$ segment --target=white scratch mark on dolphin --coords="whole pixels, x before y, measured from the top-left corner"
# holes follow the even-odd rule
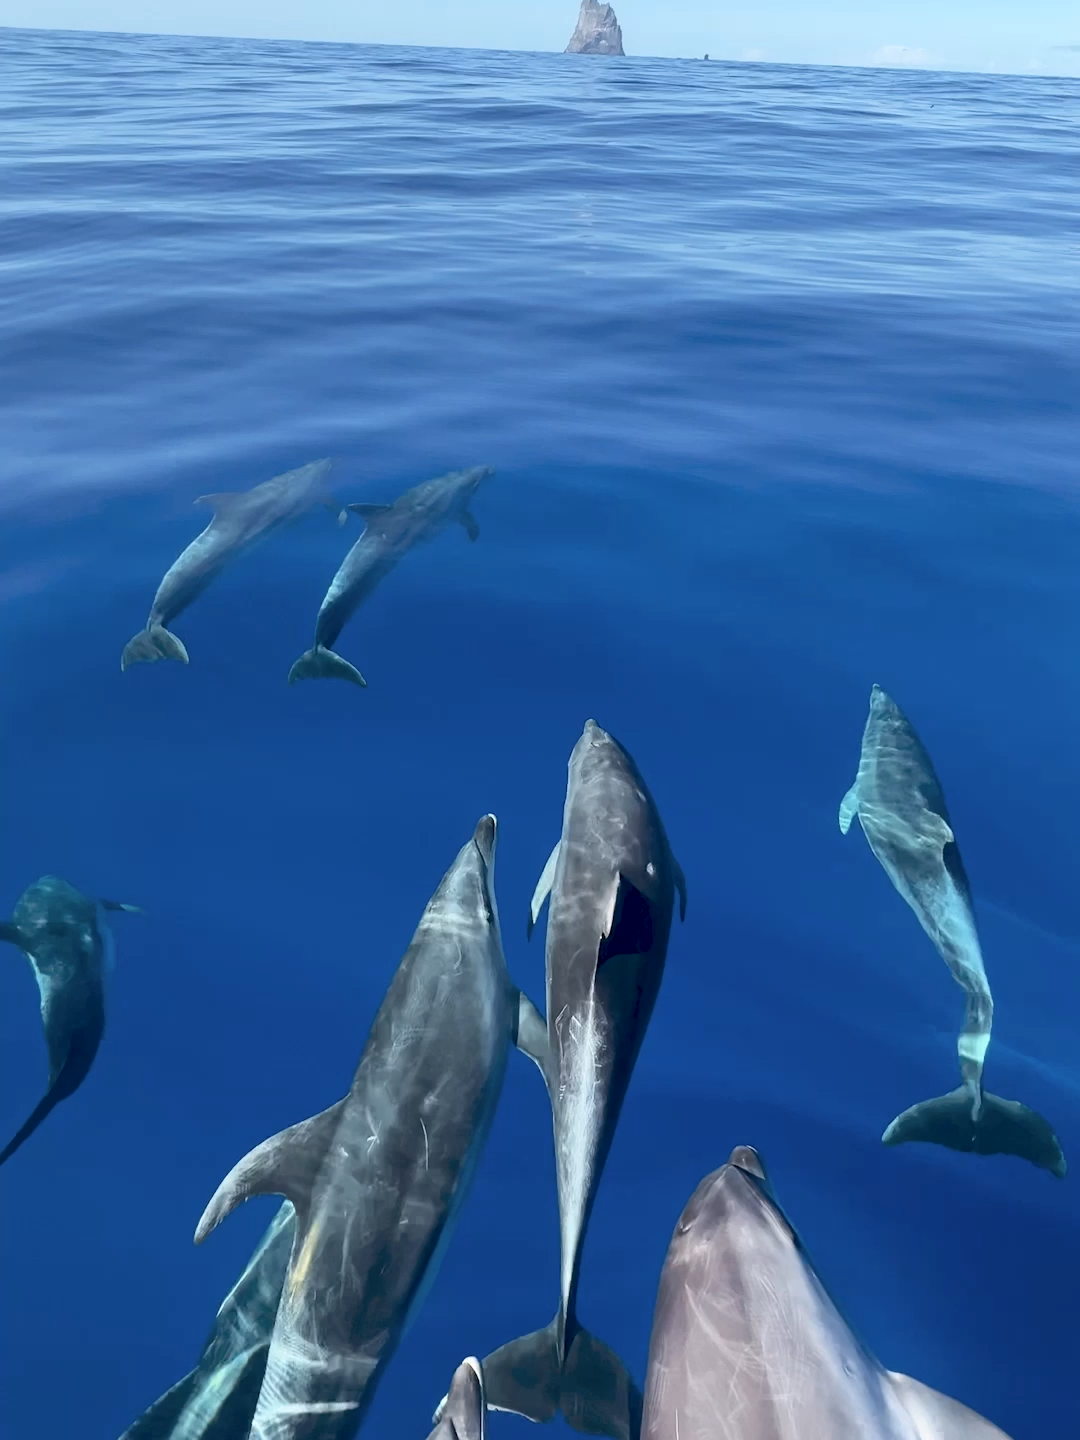
[[[425,1170],[429,1170],[429,1145],[428,1134],[423,1117],[421,1115],[420,1121],[424,1136],[425,1146]]]

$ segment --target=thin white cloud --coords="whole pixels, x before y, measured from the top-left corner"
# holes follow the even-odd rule
[[[940,63],[941,57],[933,54],[923,48],[897,44],[889,44],[879,47],[871,56],[869,62],[873,66],[896,67],[915,67],[932,66]]]
[[[756,48],[752,48],[743,51],[739,58],[744,61],[762,61],[766,59],[766,51]]]

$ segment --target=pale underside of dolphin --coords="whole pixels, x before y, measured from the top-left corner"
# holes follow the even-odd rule
[[[391,504],[357,503],[347,507],[365,520],[365,530],[344,559],[325,596],[317,618],[313,647],[299,657],[289,672],[289,684],[305,678],[340,678],[363,688],[367,683],[359,670],[332,649],[347,622],[409,550],[439,534],[454,522],[463,526],[471,542],[479,538],[479,526],[469,506],[479,484],[495,473],[489,467],[477,467],[440,476],[410,489]]]
[[[1015,1154],[1059,1177],[1067,1170],[1059,1141],[1045,1118],[1017,1101],[1005,1100],[982,1089],[982,1073],[991,1036],[993,1004],[976,927],[970,890],[941,787],[929,756],[904,713],[878,685],[873,686],[857,777],[840,806],[840,830],[846,834],[856,814],[873,853],[932,941],[967,998],[964,1021],[957,1044],[962,1083],[956,1091],[909,1107],[888,1126],[881,1139],[888,1145],[920,1140],[967,1152]]]
[[[325,458],[273,478],[245,492],[226,492],[201,496],[193,503],[211,506],[215,513],[210,523],[185,549],[161,579],[145,628],[128,641],[121,658],[122,671],[137,663],[171,659],[187,664],[190,658],[183,642],[166,627],[201,595],[231,561],[318,505],[335,512],[341,525],[348,518],[325,484],[332,466]]]
[[[649,1352],[641,1440],[1009,1440],[1000,1429],[965,1406],[907,1376],[886,1370],[855,1336],[827,1292],[772,1191],[759,1155],[750,1147],[739,1146],[726,1164],[703,1180],[683,1211],[669,1246],[658,1289]]]

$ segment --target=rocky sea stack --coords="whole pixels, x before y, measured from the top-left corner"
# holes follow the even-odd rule
[[[566,49],[566,53],[624,56],[621,30],[612,6],[599,0],[581,0],[581,7],[576,29]]]

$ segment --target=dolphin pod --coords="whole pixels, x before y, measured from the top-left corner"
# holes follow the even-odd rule
[[[304,678],[340,678],[361,687],[367,684],[359,670],[331,649],[348,620],[410,549],[440,533],[452,523],[461,523],[472,542],[479,537],[479,525],[468,506],[480,483],[495,474],[489,467],[479,467],[440,476],[410,489],[391,504],[351,504],[347,508],[365,519],[365,530],[348,553],[335,576],[318,613],[313,646],[294,663],[288,675],[290,685]]]
[[[982,1089],[982,1073],[991,1035],[993,1004],[976,927],[970,889],[940,785],[929,756],[902,710],[877,684],[873,687],[856,781],[844,797],[838,820],[844,834],[857,814],[870,848],[933,942],[966,997],[966,1013],[957,1044],[962,1085],[944,1096],[915,1104],[892,1121],[881,1138],[888,1145],[922,1140],[969,1153],[1017,1155],[1061,1178],[1067,1169],[1060,1144],[1048,1120],[1017,1101],[1005,1100]]]
[[[332,463],[324,458],[273,478],[245,492],[201,495],[194,503],[212,506],[215,515],[208,526],[191,542],[167,571],[158,588],[145,628],[130,639],[121,656],[122,671],[137,663],[171,659],[187,664],[189,659],[184,643],[166,627],[202,594],[228,563],[279,529],[320,505],[332,510],[343,524],[347,516],[325,487]]]
[[[480,1159],[501,1091],[509,1047],[514,1043],[542,1065],[543,1024],[533,1006],[509,979],[502,948],[494,889],[495,817],[482,817],[429,903],[372,1026],[348,1095],[329,1109],[265,1141],[235,1166],[208,1204],[194,1236],[200,1243],[235,1206],[255,1194],[283,1193],[296,1209],[296,1234],[250,1431],[253,1440],[344,1440],[355,1433],[411,1316],[431,1283]]]
[[[725,1164],[701,1181],[676,1225],[662,1271],[654,1313],[647,1368],[642,1440],[1009,1440],[1002,1431],[970,1409],[907,1376],[885,1370],[853,1334],[826,1291],[796,1233],[776,1199],[760,1156],[749,1146],[739,1146]]]
[[[283,1202],[241,1276],[222,1303],[196,1368],[167,1391],[124,1434],[120,1440],[233,1440],[248,1433],[264,1375],[268,1348],[295,1235],[295,1213],[291,1202]]]
[[[1,1165],[23,1145],[60,1101],[70,1097],[85,1080],[97,1053],[105,1026],[105,973],[111,962],[111,935],[104,922],[103,911],[137,911],[137,907],[113,901],[91,899],[54,876],[44,876],[27,889],[16,904],[11,921],[0,924],[0,938],[20,948],[30,961],[40,993],[40,1007],[49,1063],[48,1087],[38,1105],[0,1154]]]

